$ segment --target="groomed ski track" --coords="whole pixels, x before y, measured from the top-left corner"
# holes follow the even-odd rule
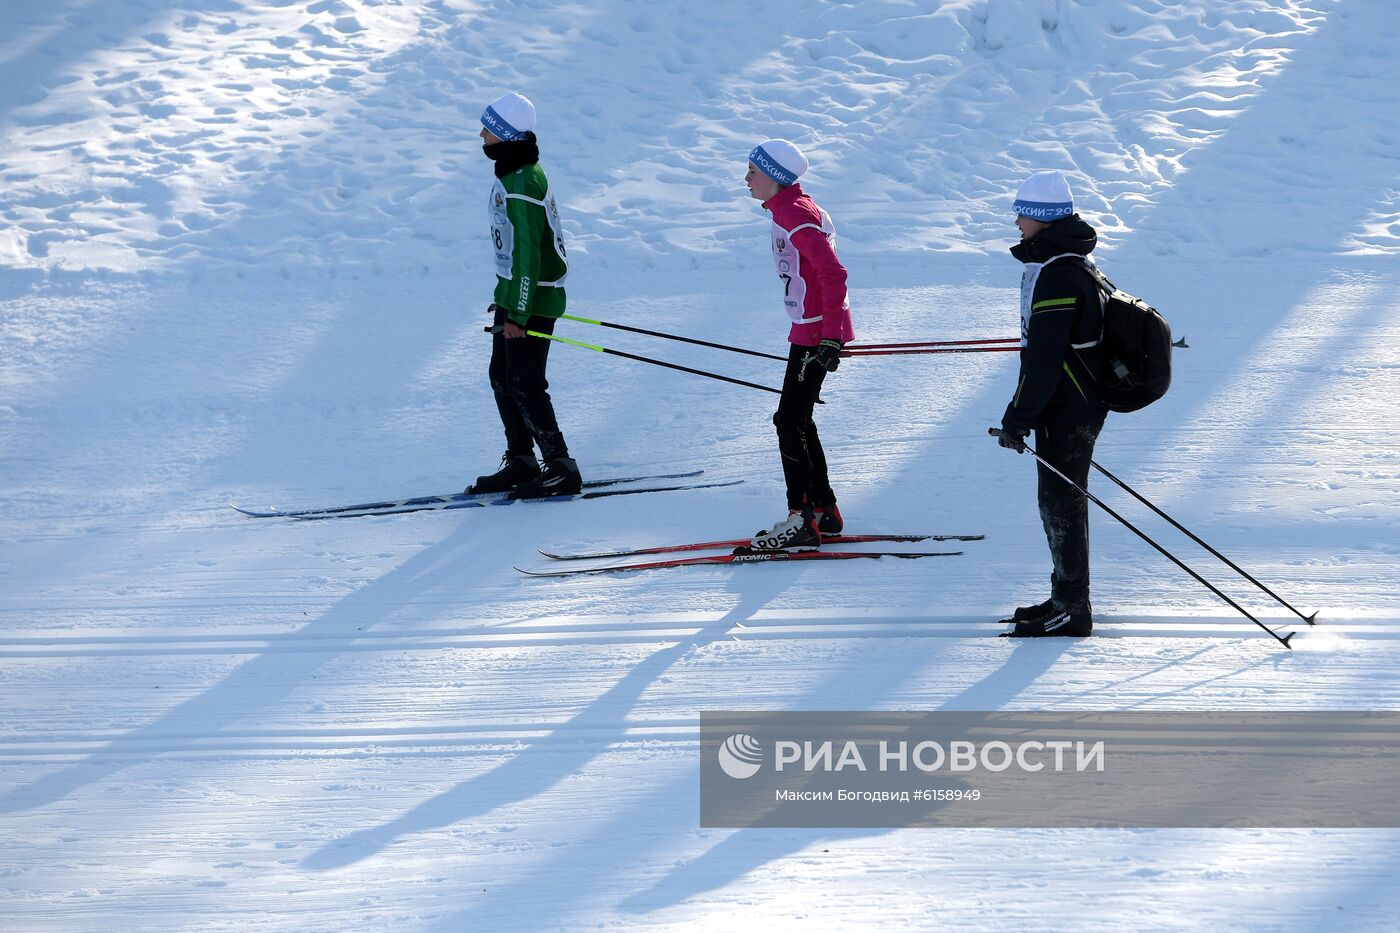
[[[1101,460],[1320,620],[1286,653],[1119,528],[1095,517],[1097,635],[1083,642],[1008,642],[991,622],[1048,573],[1029,463],[986,440],[979,401],[960,414],[911,412],[901,427],[849,414],[830,456],[848,477],[842,508],[865,529],[975,528],[988,536],[954,561],[690,569],[649,579],[519,580],[510,563],[540,560],[535,548],[588,548],[695,533],[719,538],[772,511],[774,457],[766,436],[734,438],[706,474],[751,476],[743,486],[537,509],[482,509],[313,523],[247,521],[211,496],[206,507],[118,511],[91,505],[55,518],[10,521],[0,692],[11,724],[0,745],[7,847],[0,858],[13,926],[43,928],[49,919],[175,925],[196,914],[231,929],[267,921],[280,928],[562,929],[600,918],[629,929],[702,930],[755,917],[782,930],[801,915],[911,930],[932,908],[974,918],[971,930],[1042,924],[1046,910],[1070,917],[1091,897],[1103,923],[1169,930],[1188,908],[1194,925],[1216,929],[1376,929],[1393,911],[1394,832],[1376,831],[711,832],[695,828],[697,711],[737,701],[752,709],[1320,709],[1392,707],[1400,693],[1400,627],[1392,611],[1394,550],[1380,529],[1395,508],[1394,447],[1376,443],[1351,387],[1385,375],[1392,331],[1370,330],[1332,347],[1353,362],[1321,376],[1337,407],[1279,430],[1163,418],[1152,431],[1121,418],[1098,452]],[[1153,527],[1178,553],[1271,624],[1291,631],[1288,619],[1170,532]],[[954,371],[990,399],[1001,393],[989,374],[970,364]],[[948,492],[901,493],[934,462]],[[1215,391],[1267,374],[1272,362],[1224,377]],[[386,486],[379,475],[326,491],[336,496]],[[1100,482],[1094,487],[1133,519],[1144,517]],[[106,858],[79,864],[59,854],[72,846]],[[1201,350],[1206,371],[1233,352],[1227,347]],[[1144,292],[1170,289],[1143,272]],[[1373,300],[1373,288],[1330,296]],[[1299,289],[1301,304],[1328,294]]]

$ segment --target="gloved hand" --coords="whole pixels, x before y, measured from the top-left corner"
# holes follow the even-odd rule
[[[999,436],[999,444],[1004,448],[1013,450],[1019,454],[1025,452],[1026,448],[1024,441],[1030,432],[1026,429],[1009,429],[1003,428]]]
[[[1024,453],[1026,449],[1024,440],[1032,432],[1027,428],[1009,424],[1004,418],[998,439],[999,445],[1004,448],[1013,450],[1019,454]]]
[[[1032,429],[1025,419],[1017,413],[1013,403],[1008,404],[1003,414],[998,441],[1001,446],[1015,451],[1019,454],[1026,452],[1025,438],[1029,436]]]
[[[817,363],[828,372],[833,372],[837,370],[840,364],[842,345],[841,341],[828,338],[821,341],[817,350]]]

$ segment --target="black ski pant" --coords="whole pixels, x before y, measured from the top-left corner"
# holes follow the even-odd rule
[[[495,330],[489,367],[489,377],[506,437],[508,455],[532,455],[535,444],[539,447],[541,459],[547,462],[568,456],[567,447],[559,427],[548,389],[546,370],[551,341],[542,338],[526,337],[507,339],[502,332],[507,310],[497,305],[494,321]],[[552,335],[556,319],[542,316],[530,316],[525,329]]]
[[[1039,509],[1053,564],[1051,597],[1058,609],[1090,610],[1089,526],[1087,498],[1042,464],[1037,463]],[[1088,476],[1095,443],[1103,425],[1101,421],[1085,425],[1036,427],[1036,447],[1039,455],[1082,488],[1087,489]]]
[[[834,504],[835,496],[830,486],[826,459],[812,415],[827,371],[816,362],[816,348],[792,344],[790,350],[778,408],[773,419],[777,431],[789,509],[801,510],[808,505],[819,508]]]

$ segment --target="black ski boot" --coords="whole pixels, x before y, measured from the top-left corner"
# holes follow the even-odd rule
[[[1000,620],[1000,624],[1012,624],[1036,621],[1054,612],[1055,608],[1053,599],[1048,599],[1043,602],[1032,606],[1018,607],[1009,618]]]
[[[481,476],[465,490],[465,494],[493,493],[510,491],[523,483],[539,477],[541,472],[533,453],[515,454],[508,452],[503,455],[500,469],[492,474]]]
[[[546,462],[542,472],[534,479],[517,486],[510,494],[511,499],[537,498],[578,494],[582,489],[581,475],[573,458],[561,457]]]
[[[844,526],[844,522],[837,504],[833,501],[830,505],[816,508],[815,513],[818,531],[823,536],[836,536],[842,533]]]
[[[1057,637],[1088,637],[1092,631],[1092,615],[1090,607],[1085,606],[1074,609],[1058,609],[1041,618],[1015,622],[1014,627],[1011,631],[1001,633],[1001,637],[1024,638]]]

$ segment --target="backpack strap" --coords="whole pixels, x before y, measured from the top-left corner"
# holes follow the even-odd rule
[[[1112,284],[1095,265],[1087,261],[1084,256],[1077,253],[1063,253],[1050,258],[1042,265],[1046,265],[1060,259],[1068,259],[1093,278],[1100,295],[1101,323],[1100,337],[1092,341],[1081,343],[1071,343],[1070,347],[1076,351],[1094,347],[1102,343],[1106,326],[1106,316],[1104,315],[1105,299],[1117,289]]]
[[[1099,270],[1097,266],[1087,261],[1086,257],[1076,253],[1059,254],[1047,261],[1047,264],[1058,259],[1065,258],[1069,259],[1094,279],[1099,289],[1107,294],[1111,294],[1117,290],[1116,286]]]

